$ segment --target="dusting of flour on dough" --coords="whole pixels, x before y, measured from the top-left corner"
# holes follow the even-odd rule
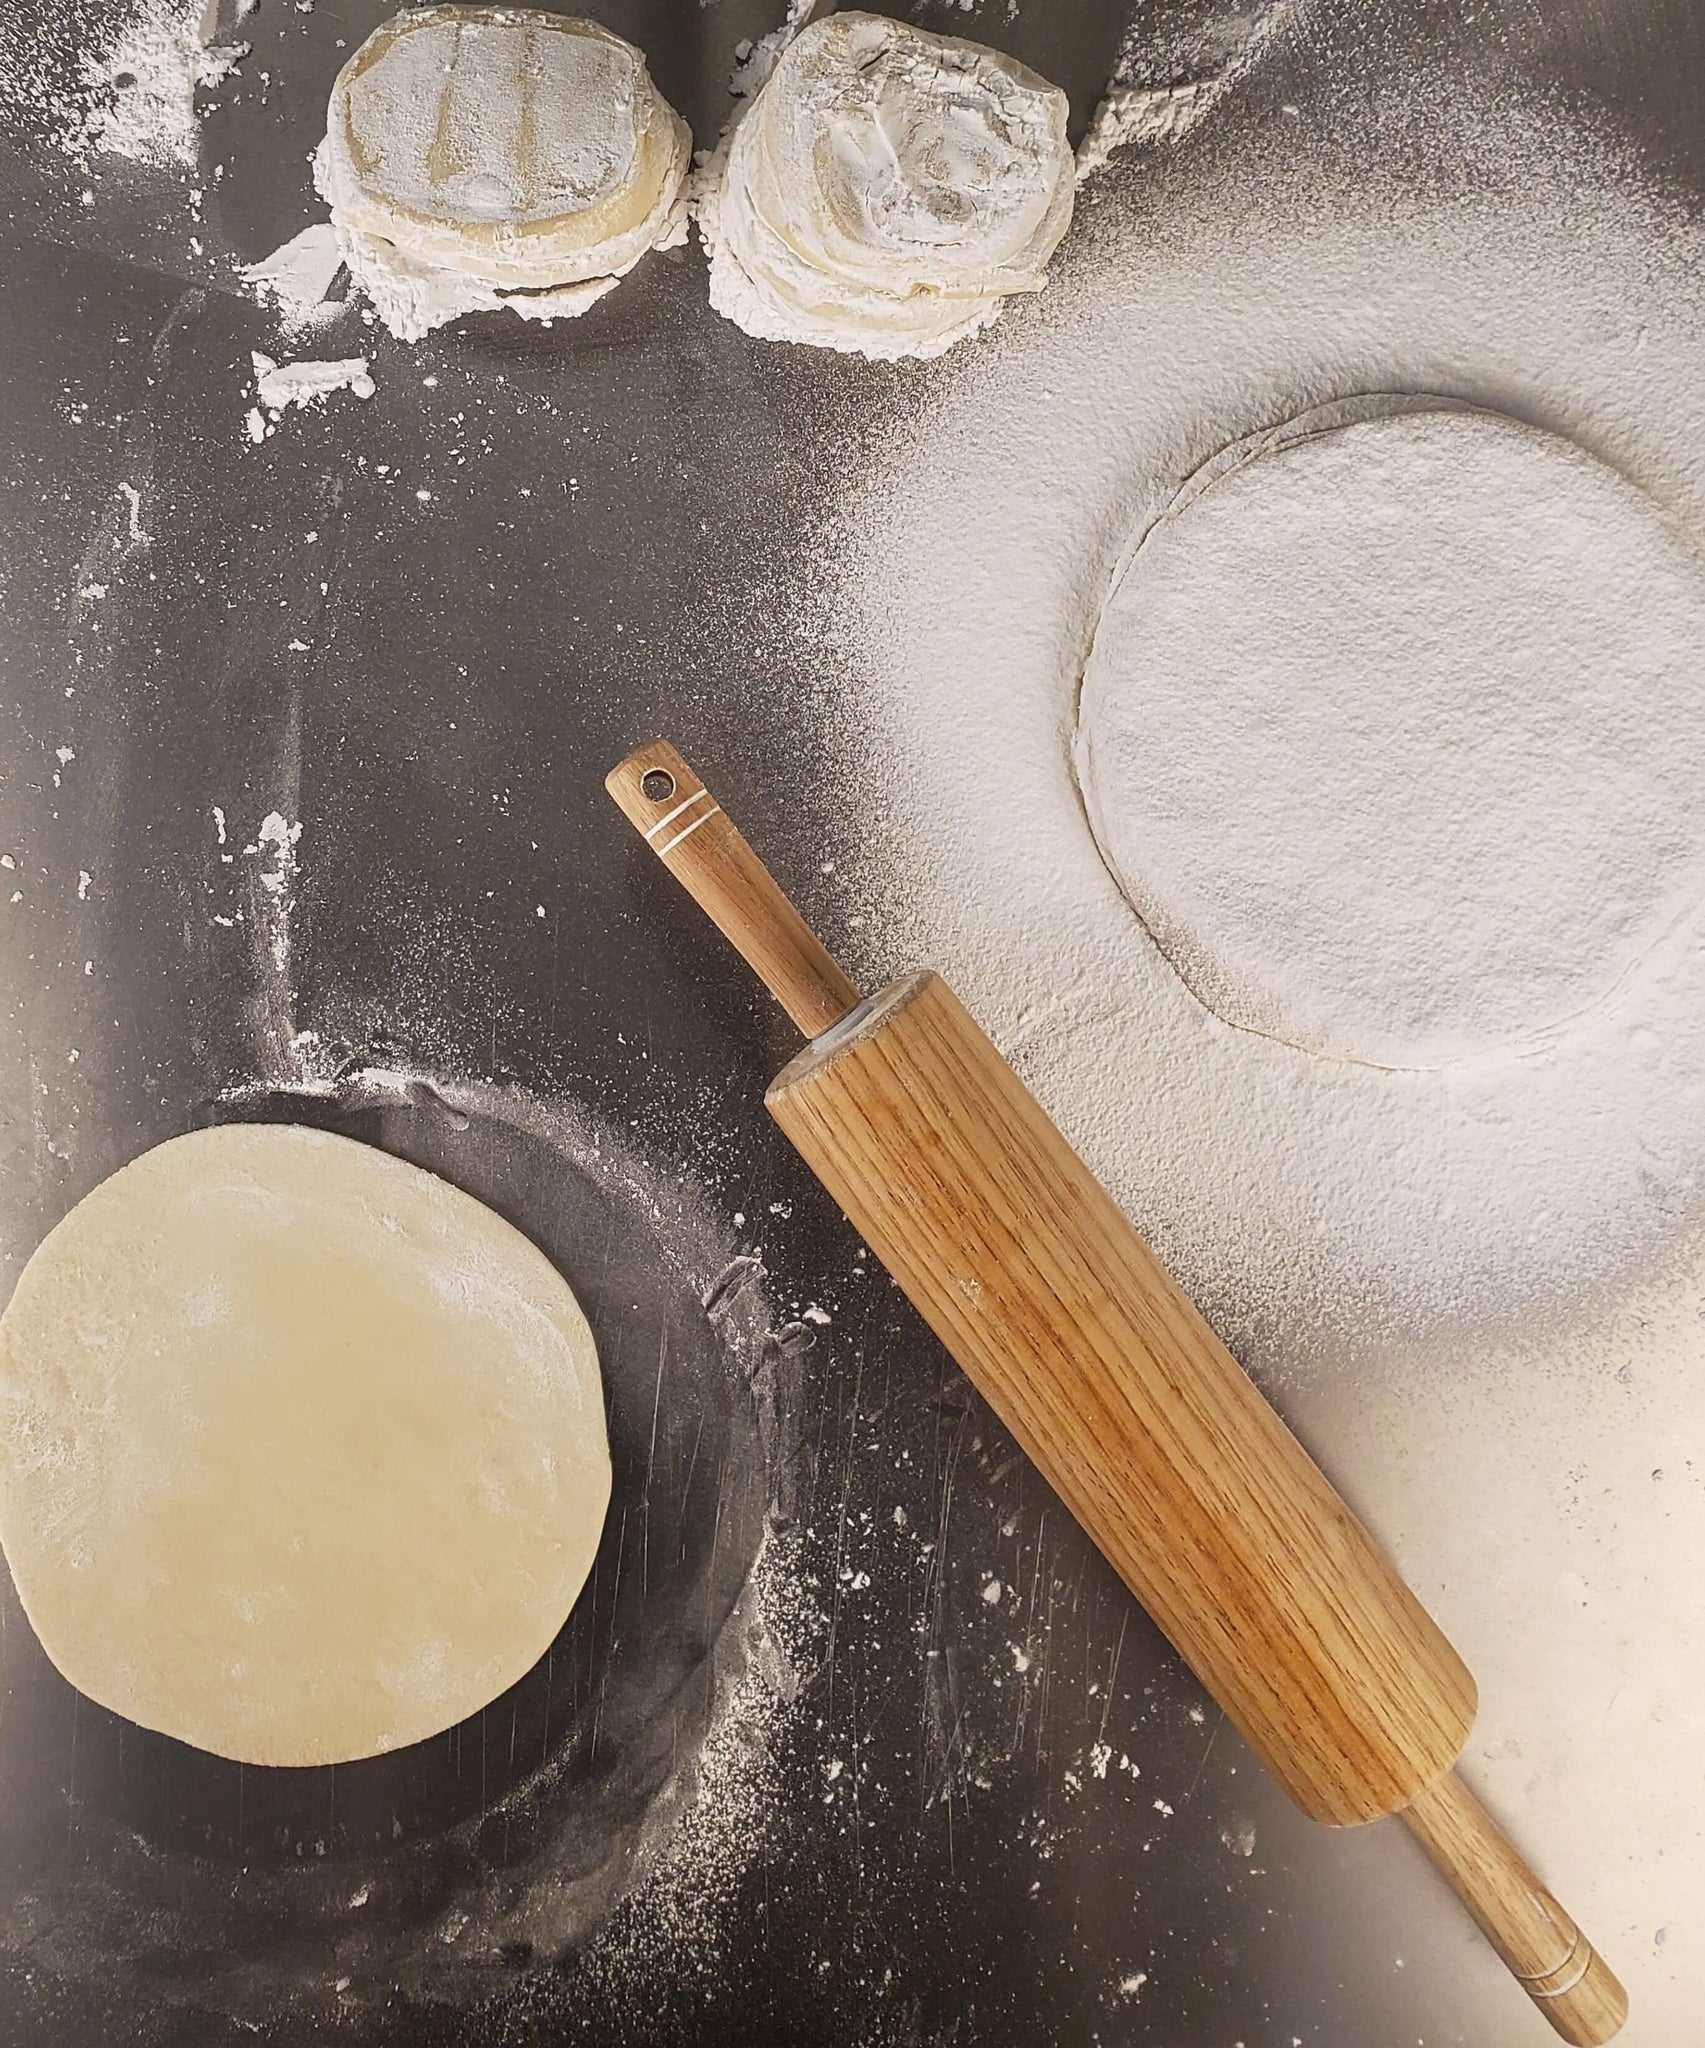
[[[1072,170],[1063,93],[1000,51],[851,10],[817,20],[784,39],[765,82],[695,180],[695,210],[711,257],[710,298],[716,310],[759,338],[798,342],[884,360],[934,357],[995,321],[1008,294],[1038,292],[1072,213]]]
[[[467,312],[509,309],[538,322],[578,316],[604,296],[653,248],[676,246],[686,233],[684,185],[690,151],[687,127],[656,91],[640,50],[594,22],[534,10],[465,6],[408,9],[381,25],[344,65],[332,88],[325,136],[314,158],[315,182],[330,206],[339,249],[378,317],[400,339],[413,340]],[[464,138],[456,151],[442,149],[445,132]]]
[[[849,936],[872,978],[924,959],[943,970],[1179,1276],[1245,1353],[1303,1372],[1315,1338],[1366,1342],[1418,1327],[1498,1328],[1594,1300],[1690,1226],[1705,1153],[1705,1048],[1691,1022],[1705,1002],[1705,953],[1686,931],[1549,1042],[1437,1073],[1382,1073],[1232,1029],[1201,1006],[1160,955],[1100,859],[1071,766],[1077,683],[1122,553],[1219,449],[1344,393],[1425,390],[1547,427],[1618,469],[1697,547],[1705,525],[1705,391],[1681,342],[1705,267],[1699,227],[1642,194],[1603,147],[1542,112],[1457,98],[1451,175],[1387,157],[1436,147],[1399,86],[1362,106],[1347,82],[1342,100],[1304,129],[1282,117],[1216,172],[1171,178],[1164,150],[1108,167],[1105,198],[1067,248],[1044,319],[1013,324],[936,389],[824,551],[843,565],[832,637],[861,690],[843,706],[847,753],[880,818],[842,868],[862,920]],[[1610,867],[1631,755],[1608,735],[1606,757],[1565,818],[1553,783],[1518,777],[1489,792],[1507,841],[1581,836]],[[1263,734],[1289,773],[1305,773],[1312,681],[1299,671],[1266,710]],[[1416,933],[1423,960],[1449,978],[1448,925]],[[1538,746],[1554,708],[1544,695],[1526,704]],[[1548,199],[1562,184],[1578,196],[1563,227]]]

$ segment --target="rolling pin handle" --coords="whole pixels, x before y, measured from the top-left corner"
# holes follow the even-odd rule
[[[1629,2009],[1623,1987],[1583,1933],[1543,1885],[1454,1770],[1421,1792],[1403,1811],[1404,1821],[1452,1886],[1513,1975],[1559,2035],[1574,2048],[1600,2048],[1620,2030]]]
[[[860,1002],[859,993],[682,756],[665,741],[655,740],[635,750],[605,778],[608,792],[648,844],[752,968],[805,1036],[812,1039],[839,1021]]]

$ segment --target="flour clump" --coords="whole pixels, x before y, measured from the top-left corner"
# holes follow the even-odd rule
[[[699,220],[711,253],[711,304],[750,333],[882,358],[936,355],[996,320],[1007,295],[1039,291],[1072,213],[1074,162],[1066,137],[1067,98],[1038,75],[1000,52],[875,15],[834,13],[798,32],[708,172],[698,199]]]

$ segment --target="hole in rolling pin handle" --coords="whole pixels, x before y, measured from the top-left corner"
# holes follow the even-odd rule
[[[675,779],[669,771],[660,767],[655,767],[643,772],[640,783],[641,791],[646,798],[655,802],[663,802],[675,793],[676,785]]]

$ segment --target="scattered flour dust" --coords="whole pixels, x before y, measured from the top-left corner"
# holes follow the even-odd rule
[[[1173,35],[1159,34],[1145,10],[1129,27],[1106,90],[1077,149],[1077,174],[1080,185],[1096,177],[1118,149],[1175,141],[1200,122],[1255,64],[1274,37],[1288,25],[1298,10],[1298,0],[1266,0],[1245,13],[1212,9],[1200,23],[1183,23]]]
[[[275,1084],[307,1089],[325,1079],[315,1034],[297,1030],[294,983],[294,916],[303,822],[274,807],[262,817],[251,840],[241,841],[221,805],[211,806],[214,869],[230,869],[233,888],[214,897],[227,907],[210,911],[209,924],[216,930],[242,936],[253,981],[248,1000],[258,1065]]]
[[[287,981],[291,970],[291,922],[294,890],[298,868],[297,846],[304,830],[299,820],[288,820],[277,810],[268,813],[258,827],[255,842],[244,847],[244,853],[256,860],[255,878],[258,888],[256,924],[263,936],[276,974]]]
[[[248,44],[211,41],[214,10],[199,0],[143,0],[128,11],[121,34],[111,48],[84,60],[81,82],[88,96],[88,108],[70,139],[75,154],[108,155],[163,168],[194,167],[198,150],[197,91],[219,84],[248,53]]]
[[[779,1744],[794,1720],[801,1673],[819,1659],[825,1619],[808,1588],[803,1529],[770,1529],[749,1581],[737,1652],[702,1749],[683,1774],[675,1801],[664,1801],[656,1819],[665,1836],[643,1883],[619,1908],[588,1958],[592,1973],[613,1986],[626,1980],[654,1988],[660,1954],[671,1972],[715,1974],[721,1942],[746,1874],[764,1850],[783,1811]]]
[[[844,565],[828,633],[861,688],[844,702],[846,766],[880,819],[841,867],[860,914],[847,938],[870,977],[929,960],[953,981],[1098,1173],[1244,1355],[1281,1374],[1346,1341],[1363,1360],[1398,1355],[1392,1339],[1421,1330],[1483,1332],[1608,1311],[1615,1289],[1697,1229],[1705,1180],[1705,951],[1695,913],[1705,860],[1698,808],[1665,804],[1661,755],[1700,747],[1699,720],[1660,689],[1657,745],[1637,717],[1586,730],[1579,695],[1540,676],[1505,710],[1504,755],[1573,761],[1566,777],[1515,773],[1476,784],[1521,888],[1535,879],[1519,849],[1541,840],[1565,874],[1612,873],[1629,816],[1658,848],[1679,922],[1576,1016],[1557,1016],[1518,901],[1505,902],[1504,999],[1547,1030],[1434,1071],[1382,1069],[1236,1028],[1199,1001],[1158,948],[1096,849],[1071,755],[1080,679],[1120,563],[1206,462],[1335,396],[1416,391],[1539,427],[1603,465],[1609,492],[1644,502],[1617,525],[1613,551],[1640,576],[1657,548],[1684,559],[1705,532],[1705,382],[1696,351],[1705,233],[1642,192],[1619,158],[1551,111],[1490,102],[1459,81],[1326,79],[1318,102],[1239,127],[1236,149],[1163,152],[1109,166],[1043,301],[933,387],[822,551]],[[1324,632],[1326,673],[1285,668],[1239,742],[1238,773],[1257,774],[1265,747],[1280,781],[1306,790],[1320,700],[1361,721],[1370,750],[1402,733],[1403,704],[1357,697],[1348,677],[1367,647],[1341,582],[1335,621],[1310,610],[1320,590],[1298,589],[1294,618]],[[1459,932],[1424,889],[1386,907],[1408,918],[1416,964],[1467,1015]],[[1615,674],[1644,675],[1669,623],[1626,615],[1602,652]],[[1154,744],[1173,747],[1193,702],[1184,674],[1152,707]],[[1298,902],[1254,942],[1272,974],[1310,906]],[[1400,775],[1356,826],[1403,841]],[[1472,525],[1459,535],[1462,601],[1483,590]],[[1161,792],[1146,819],[1156,850],[1180,850]],[[1462,794],[1453,784],[1417,814],[1430,832]],[[1582,576],[1595,573],[1591,532],[1573,537]],[[1122,856],[1126,884],[1147,855],[1139,833]],[[1181,863],[1174,900],[1207,882]],[[1136,688],[1130,733],[1140,752],[1145,702]],[[1484,656],[1510,672],[1492,629]]]
[[[743,39],[735,45],[735,64],[729,79],[729,93],[737,100],[748,100],[756,96],[768,79],[783,51],[812,14],[814,0],[788,0],[786,16],[778,26],[757,39]]]

